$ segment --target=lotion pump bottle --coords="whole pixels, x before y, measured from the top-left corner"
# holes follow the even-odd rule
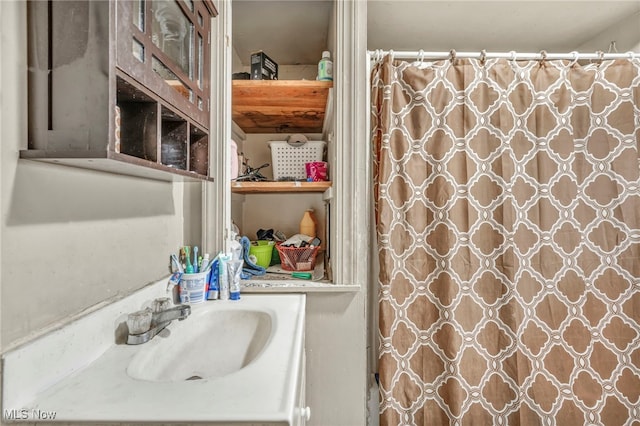
[[[333,64],[330,58],[330,51],[323,51],[322,55],[322,59],[318,62],[318,81],[333,81]]]

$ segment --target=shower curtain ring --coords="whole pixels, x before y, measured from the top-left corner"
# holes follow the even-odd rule
[[[394,59],[394,52],[391,48],[389,51],[389,56],[392,63]]]
[[[579,53],[576,51],[572,51],[573,59],[571,63],[570,62],[569,67],[573,67],[577,64],[579,57]]]
[[[604,52],[601,50],[597,52],[598,56],[597,64],[598,66],[601,65],[604,59]]]
[[[486,61],[486,50],[482,49],[480,53],[480,56],[479,60],[481,65],[484,66]]]
[[[628,51],[627,53],[626,51],[628,58],[629,56],[629,60],[632,61],[635,59],[635,53],[632,51]]]
[[[455,62],[456,58],[456,53],[455,49],[451,49],[450,52],[449,58],[452,63]]]
[[[547,52],[545,50],[541,50],[540,53],[540,57],[541,57],[540,61],[541,65],[547,60]]]
[[[420,49],[419,52],[418,57],[418,61],[422,64],[424,63],[424,59],[425,53],[423,49]]]
[[[513,50],[509,52],[510,54],[510,60],[512,61],[516,61],[516,51]]]

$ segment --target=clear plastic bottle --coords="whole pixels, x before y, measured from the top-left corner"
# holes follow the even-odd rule
[[[305,212],[301,220],[299,229],[299,233],[311,237],[312,239],[316,237],[316,220],[313,213],[313,209],[309,209],[305,211]]]
[[[330,58],[330,51],[323,51],[322,55],[322,59],[318,62],[318,80],[323,81],[333,81],[333,64]]]

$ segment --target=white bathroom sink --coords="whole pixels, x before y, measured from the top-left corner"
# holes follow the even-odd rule
[[[147,343],[142,345],[139,352],[132,359],[127,369],[127,374],[134,379],[165,382],[219,378],[235,372],[247,366],[261,354],[271,338],[273,331],[272,315],[264,311],[244,309],[211,309],[209,310],[197,310],[183,321],[175,321],[169,329],[162,332]]]
[[[232,424],[295,424],[303,411],[300,398],[303,373],[305,298],[304,294],[243,294],[240,301],[209,301],[191,306],[191,313],[184,321],[174,321],[150,341],[137,345],[114,344],[114,327],[126,319],[127,315],[155,297],[137,297],[135,303],[124,300],[126,311],[119,305],[104,307],[109,311],[110,325],[105,328],[100,324],[105,315],[99,311],[80,321],[4,356],[4,407],[25,409],[29,413],[56,412],[56,421],[81,424],[96,423],[168,423],[225,425]],[[90,341],[97,336],[110,340],[92,356],[87,356]],[[163,291],[167,281],[153,287]],[[141,295],[148,295],[152,290],[141,290]]]

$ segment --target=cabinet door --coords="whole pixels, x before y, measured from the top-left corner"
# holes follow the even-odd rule
[[[117,2],[116,18],[116,63],[118,68],[160,96],[166,101],[207,129],[209,128],[210,90],[210,33],[211,19],[216,13],[210,1],[196,0],[133,0]]]

